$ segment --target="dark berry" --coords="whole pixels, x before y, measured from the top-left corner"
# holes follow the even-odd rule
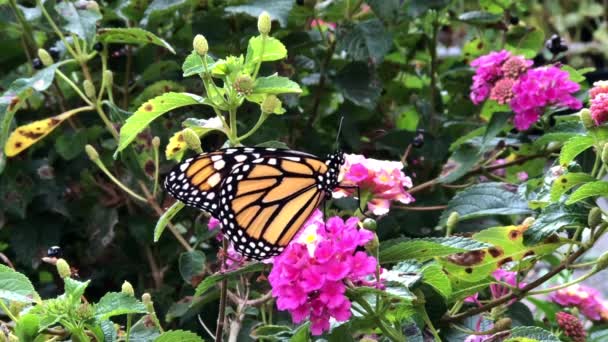
[[[47,251],[47,256],[52,257],[61,257],[62,255],[62,251],[61,247],[57,246],[51,246]]]
[[[99,42],[97,42],[97,43],[93,45],[93,49],[96,51],[101,52],[103,49],[103,45]]]
[[[59,49],[58,49],[55,47],[51,47],[47,50],[53,59],[54,60],[58,60],[60,56],[60,54]]]
[[[516,16],[511,16],[509,20],[511,25],[517,25],[519,22],[519,18]]]
[[[300,5],[304,5],[304,0],[296,0],[296,4],[302,6]]]
[[[412,141],[412,146],[415,148],[419,148],[423,146],[424,144],[424,135],[422,134],[417,134]]]
[[[566,44],[564,39],[562,39],[559,35],[555,34],[553,34],[550,39],[546,41],[545,46],[553,55],[556,55],[562,52],[564,52],[568,50],[568,48]]]
[[[43,68],[44,66],[42,62],[39,58],[35,58],[32,62],[33,68],[37,70],[39,70]]]

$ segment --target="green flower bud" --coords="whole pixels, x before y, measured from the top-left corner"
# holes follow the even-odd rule
[[[96,97],[96,90],[94,85],[91,81],[87,79],[88,80],[84,80],[83,85],[83,89],[84,87],[85,94],[89,99],[94,100]]]
[[[521,225],[530,227],[530,226],[534,224],[535,220],[536,219],[532,217],[528,217],[524,219],[524,220],[521,224]]]
[[[601,271],[608,267],[608,251],[606,252],[605,252],[598,258],[597,262],[594,266],[592,272],[593,273]]]
[[[268,35],[271,29],[271,19],[269,15],[266,11],[263,11],[258,18],[257,26],[260,33],[260,34],[264,35]]]
[[[598,226],[602,221],[602,214],[601,209],[597,207],[594,207],[589,211],[588,216],[588,227],[592,229]]]
[[[507,317],[499,319],[495,323],[494,321],[494,326],[492,330],[495,332],[499,332],[503,331],[510,330],[512,326],[512,319]]]
[[[253,90],[254,82],[252,78],[248,75],[239,75],[236,79],[233,85],[237,92],[247,95],[251,94],[252,90]]]
[[[455,228],[459,221],[459,213],[455,211],[454,211],[452,212],[451,212],[447,220],[446,226],[449,232],[450,231],[451,232]]]
[[[38,48],[38,56],[40,60],[43,64],[45,66],[49,66],[53,64],[53,59],[48,52],[44,49],[40,48],[39,50]]]
[[[65,259],[61,258],[56,261],[56,266],[58,273],[59,274],[61,278],[66,278],[71,276],[71,270],[69,265]]]
[[[207,54],[208,50],[208,43],[206,39],[203,35],[199,34],[197,34],[194,39],[193,42],[193,46],[194,50],[200,55],[203,56]]]
[[[586,108],[583,108],[579,113],[582,124],[588,129],[594,128],[595,127],[595,123],[593,119],[592,118],[590,110]]]
[[[134,296],[134,290],[132,286],[128,281],[124,281],[121,287],[121,292],[127,294],[131,296]]]
[[[185,128],[182,132],[185,141],[188,147],[198,153],[202,153],[201,142],[199,136],[190,128]]]
[[[93,309],[90,304],[86,303],[81,303],[76,310],[76,313],[79,318],[84,321],[89,319],[93,317],[94,311],[93,313]]]
[[[364,228],[371,231],[375,231],[377,228],[377,222],[375,219],[371,218],[366,218],[363,222],[362,224],[363,228]]]
[[[376,254],[380,243],[379,244],[379,240],[377,234],[374,234],[374,235],[373,239],[368,242],[364,247],[367,252],[371,254]]]
[[[105,83],[106,86],[111,87],[113,84],[113,72],[110,70],[105,70],[103,74],[103,79]]]
[[[88,1],[86,5],[86,8],[89,10],[93,10],[98,12],[100,11],[98,3],[95,1]]]
[[[149,293],[144,293],[142,296],[142,301],[145,306],[146,307],[148,312],[150,313],[154,312],[153,303],[151,296]]]
[[[603,145],[601,153],[601,159],[603,163],[608,164],[608,143],[607,143]]]
[[[160,144],[160,138],[157,136],[155,136],[152,140],[152,144],[154,148],[159,148]]]
[[[273,113],[277,110],[280,109],[282,104],[280,100],[277,96],[273,95],[267,95],[263,101],[261,105],[261,109],[263,113]]]
[[[87,154],[91,161],[96,162],[98,159],[99,161],[99,155],[95,148],[92,145],[88,144],[85,146],[85,150]]]

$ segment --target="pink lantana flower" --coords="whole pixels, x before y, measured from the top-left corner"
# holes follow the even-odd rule
[[[411,179],[402,172],[403,166],[402,162],[386,161],[363,157],[363,155],[347,154],[345,163],[342,167],[341,174],[343,177],[341,185],[354,188],[343,189],[341,188],[334,192],[333,198],[340,198],[356,193],[355,187],[359,187],[362,194],[367,192],[371,194],[371,198],[367,203],[367,207],[376,215],[383,215],[389,212],[391,202],[396,201],[407,205],[415,200],[405,189],[413,187]]]
[[[604,321],[608,320],[608,307],[601,297],[599,291],[589,286],[578,284],[576,284],[554,292],[550,295],[550,299],[561,306],[568,307],[570,306],[577,307],[584,316],[593,321]]]
[[[473,82],[471,89],[470,98],[474,104],[479,104],[488,98],[493,87],[496,82],[503,77],[504,73],[502,67],[506,60],[511,57],[511,53],[505,50],[496,52],[492,52],[486,55],[481,56],[473,60],[470,64],[475,70],[475,74],[473,77]]]
[[[347,321],[351,316],[351,303],[345,294],[346,290],[345,280],[356,285],[363,284],[374,274],[377,266],[377,260],[362,251],[356,251],[357,248],[363,246],[373,238],[373,232],[358,228],[359,219],[351,218],[345,221],[338,217],[332,217],[324,224],[320,210],[316,210],[305,224],[302,230],[282,254],[274,258],[273,267],[268,277],[272,290],[273,296],[277,298],[277,309],[289,311],[295,324],[310,319],[312,334],[319,335],[330,329],[330,318],[340,321]]]
[[[579,84],[570,80],[567,72],[554,66],[547,66],[529,70],[517,80],[513,87],[514,96],[509,105],[515,113],[514,122],[515,127],[520,131],[526,130],[539,119],[543,109],[548,106],[552,106],[567,107],[573,109],[581,109],[582,103],[572,95],[580,89]]]
[[[591,115],[596,124],[596,125],[600,125],[608,120],[608,81],[599,81],[594,83],[594,87],[589,91],[590,99],[590,107]]]

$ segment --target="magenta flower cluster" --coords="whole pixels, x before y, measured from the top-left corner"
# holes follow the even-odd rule
[[[367,280],[376,272],[377,260],[362,251],[355,251],[358,247],[363,246],[373,238],[373,232],[358,228],[359,219],[351,218],[345,221],[338,217],[332,217],[325,224],[321,212],[317,210],[305,224],[301,232],[281,255],[274,258],[273,267],[268,278],[279,310],[288,310],[295,324],[310,319],[312,334],[319,335],[330,329],[330,318],[340,321],[347,321],[351,316],[351,303],[346,296],[346,282],[356,284],[366,284]]]
[[[494,100],[501,104],[509,104],[515,115],[513,122],[517,130],[526,130],[538,120],[544,108],[548,106],[557,106],[578,109],[582,107],[582,103],[572,95],[581,88],[578,84],[570,80],[567,72],[554,66],[531,68],[533,62],[521,56],[515,56],[505,50],[493,52],[473,60],[470,64],[475,70],[470,96],[473,103],[479,104],[488,99]]]
[[[599,81],[594,83],[594,87],[589,91],[590,99],[590,107],[591,115],[596,124],[599,125],[607,121],[608,121],[608,81]]]
[[[402,172],[403,164],[397,161],[387,161],[368,158],[361,155],[347,154],[341,172],[344,176],[342,180],[342,185],[357,187],[364,193],[371,194],[371,197],[367,203],[367,207],[376,215],[383,215],[388,213],[392,201],[396,201],[407,205],[415,200],[405,189],[413,187],[411,179]],[[339,188],[334,194],[334,197],[341,197],[351,195],[355,190]]]
[[[608,307],[602,298],[599,291],[586,285],[577,284],[554,292],[550,295],[550,299],[554,302],[565,307],[577,307],[581,313],[589,319],[593,321],[608,321]]]

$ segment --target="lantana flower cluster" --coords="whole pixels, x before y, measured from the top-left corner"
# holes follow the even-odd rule
[[[548,106],[557,106],[578,109],[582,108],[582,103],[572,95],[580,89],[579,85],[569,79],[569,74],[555,66],[547,66],[531,68],[533,63],[522,56],[512,55],[509,51],[504,50],[481,56],[469,63],[475,70],[470,96],[473,103],[479,104],[488,99],[494,100],[501,104],[508,104],[515,113],[514,124],[518,130],[526,130],[538,120],[544,108]]]
[[[411,178],[405,175],[402,170],[404,166],[401,162],[395,161],[388,161],[366,158],[362,155],[350,154],[345,154],[345,162],[342,167],[341,173],[343,177],[341,185],[353,187],[348,189],[341,188],[334,192],[334,199],[351,195],[355,192],[354,188],[358,187],[363,195],[366,193],[371,194],[371,198],[367,203],[367,207],[375,215],[383,215],[389,212],[391,202],[396,201],[407,205],[415,200],[405,189],[413,187]]]
[[[320,211],[316,210],[298,235],[282,254],[274,258],[273,267],[268,277],[272,290],[273,296],[277,298],[277,309],[289,311],[295,324],[308,319],[311,323],[311,331],[315,336],[329,330],[331,318],[340,321],[347,321],[351,316],[351,303],[346,296],[346,282],[358,285],[370,285],[377,266],[377,260],[363,251],[357,251],[357,248],[363,246],[373,239],[373,233],[367,230],[358,228],[359,219],[351,218],[345,221],[338,217],[333,217],[324,222]]]
[[[554,302],[565,307],[576,307],[584,316],[593,321],[608,321],[608,307],[605,301],[603,300],[599,291],[589,286],[578,284],[576,284],[554,292],[550,295],[550,299]]]
[[[590,106],[591,116],[596,124],[599,125],[607,121],[608,121],[608,81],[599,81],[592,84],[595,86],[589,91],[590,101]]]

